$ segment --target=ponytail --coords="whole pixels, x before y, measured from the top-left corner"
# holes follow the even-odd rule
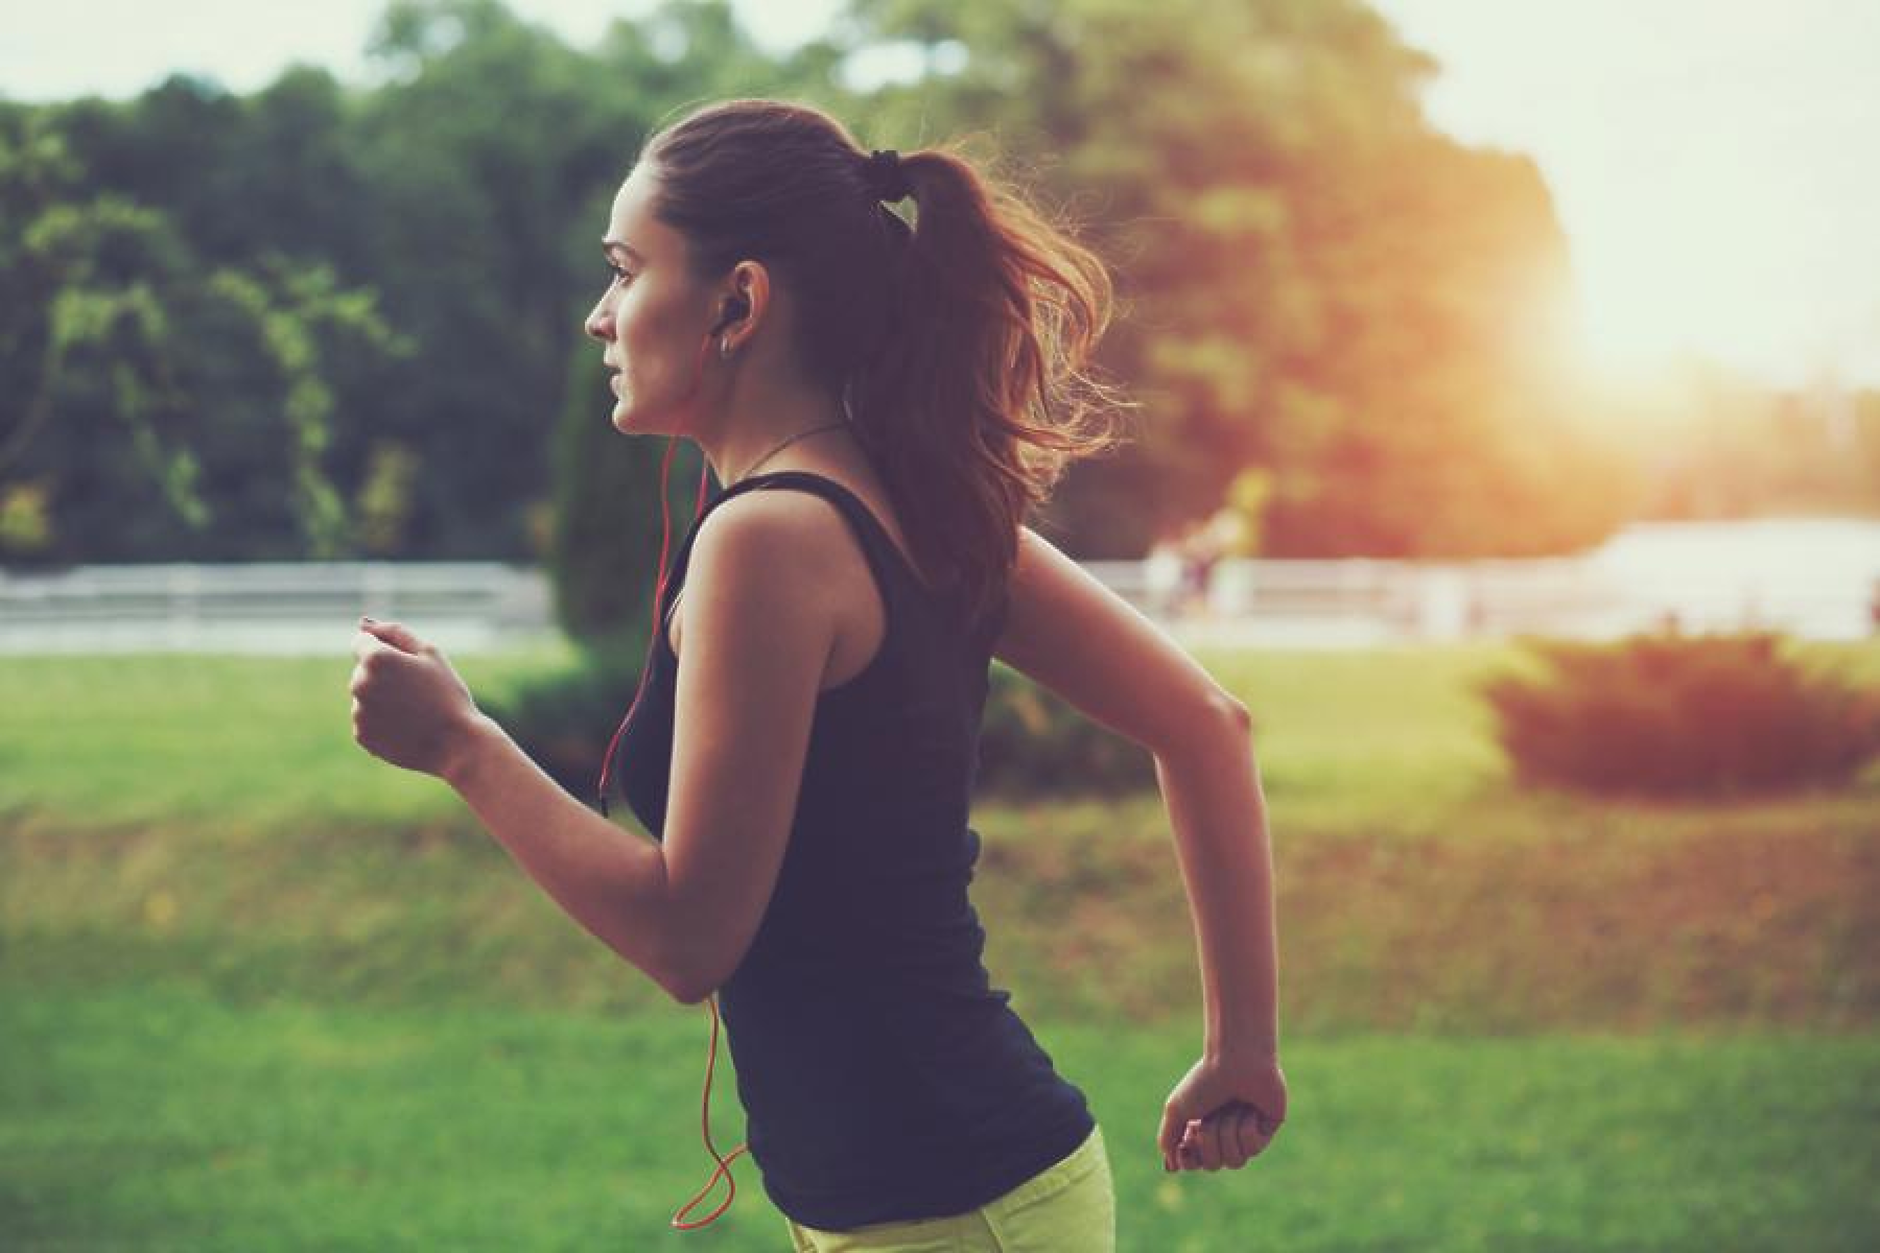
[[[661,168],[660,216],[687,233],[705,270],[720,273],[742,257],[761,257],[780,269],[803,306],[804,358],[821,381],[846,395],[859,440],[894,499],[917,566],[954,599],[970,623],[981,623],[1000,608],[1027,509],[1048,499],[1067,464],[1122,444],[1116,421],[1127,407],[1093,374],[1090,358],[1112,315],[1112,284],[1100,259],[950,147],[870,155],[832,117],[807,106],[768,101],[730,101],[691,114],[649,142],[646,155]],[[912,225],[881,201],[904,190],[914,203]]]

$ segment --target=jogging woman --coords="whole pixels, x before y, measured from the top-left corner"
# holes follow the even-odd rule
[[[378,757],[443,777],[564,910],[682,1003],[722,1010],[754,1163],[798,1250],[987,1250],[1098,1253],[1114,1248],[1114,1198],[1105,1141],[1081,1089],[1055,1067],[981,963],[985,936],[967,893],[981,845],[967,818],[990,663],[994,656],[1153,754],[1194,916],[1205,1008],[1202,1054],[1167,1099],[1153,1140],[1166,1170],[1237,1168],[1268,1146],[1286,1112],[1275,1017],[1276,947],[1268,838],[1247,710],[1165,634],[1024,524],[1070,461],[1114,445],[1113,408],[1083,368],[1109,317],[1110,283],[1098,260],[951,149],[867,152],[826,113],[794,103],[740,100],[700,108],[651,137],[617,193],[602,245],[612,280],[585,324],[610,372],[616,430],[692,440],[723,489],[706,496],[654,595],[654,635],[638,695],[607,756],[602,801],[612,778],[655,841],[625,831],[562,790],[482,713],[442,653],[397,623],[362,622],[352,687],[355,738]]]

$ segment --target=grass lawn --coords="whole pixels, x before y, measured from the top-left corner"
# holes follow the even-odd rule
[[[1161,1102],[1199,1045],[1193,939],[1160,801],[977,805],[986,853],[973,890],[990,935],[987,963],[1061,1066],[1090,1096],[1112,1152],[1123,1250],[1862,1249],[1880,1246],[1880,962],[1880,771],[1845,792],[1729,806],[1615,804],[1511,790],[1469,679],[1514,660],[1505,649],[1201,655],[1255,712],[1279,880],[1284,1056],[1294,1104],[1276,1147],[1243,1171],[1165,1177],[1151,1139]],[[376,763],[350,742],[345,641],[333,661],[174,657],[0,658],[0,1250],[787,1248],[782,1223],[743,1156],[736,1203],[709,1229],[678,1233],[666,1224],[712,1173],[697,1125],[710,1018],[670,1002],[558,912],[441,784]],[[721,1153],[742,1141],[730,1062],[721,1042],[712,1120]],[[494,693],[547,657],[466,657],[472,689]],[[1816,650],[1880,681],[1880,644]]]
[[[727,1213],[703,1231],[673,1231],[668,1220],[712,1175],[697,1117],[709,1023],[703,1008],[609,1015],[483,1007],[386,1011],[281,998],[235,1005],[182,984],[153,981],[44,991],[9,983],[0,1129],[0,1229],[10,1250],[625,1250],[702,1247],[782,1253],[789,1242],[747,1156],[733,1163],[739,1192]],[[1052,1057],[1085,1088],[1106,1137],[1117,1182],[1120,1247],[1129,1250],[1867,1250],[1880,1223],[1873,1178],[1880,1044],[1870,1035],[1425,1037],[1393,1034],[1311,1038],[1290,1045],[1286,1066],[1293,1099],[1287,1126],[1270,1151],[1242,1171],[1165,1176],[1152,1140],[1161,1099],[1192,1058],[1185,1033],[1115,1024],[1035,1023]],[[720,1154],[742,1143],[731,1069],[721,1046],[712,1122]],[[721,1191],[690,1212],[695,1220],[718,1206]]]

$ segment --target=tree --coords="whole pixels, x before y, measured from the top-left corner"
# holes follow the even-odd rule
[[[925,63],[960,67],[882,89],[869,112],[908,143],[957,129],[992,128],[1017,174],[1088,222],[1090,237],[1116,265],[1125,314],[1106,347],[1106,365],[1146,402],[1145,438],[1135,456],[1087,463],[1070,473],[1051,509],[1081,556],[1136,554],[1181,519],[1212,513],[1235,476],[1251,465],[1270,469],[1274,485],[1261,526],[1270,555],[1447,554],[1557,550],[1602,535],[1627,505],[1614,457],[1573,424],[1574,392],[1546,350],[1568,283],[1563,240],[1538,172],[1524,157],[1469,150],[1430,130],[1415,95],[1436,67],[1359,0],[1168,1],[1150,6],[1107,0],[1021,6],[914,0],[854,0],[852,49],[911,39],[930,51]]]
[[[665,441],[623,438],[608,422],[609,402],[598,344],[571,336],[561,421],[557,434],[549,557],[560,625],[571,634],[612,652],[636,653],[645,647],[663,528],[657,512]],[[591,188],[582,227],[572,232],[583,272],[592,267],[597,276],[568,320],[572,328],[600,292],[599,243],[612,195],[628,172],[639,142],[679,105],[702,98],[748,94],[830,96],[833,60],[825,46],[812,46],[779,63],[770,60],[737,28],[727,5],[667,5],[644,23],[615,22],[600,47],[600,81],[637,86],[644,95],[622,93],[615,104],[613,132],[633,142],[602,154],[609,163]],[[674,455],[668,510],[674,547],[687,528],[701,467],[701,456],[687,447]]]
[[[367,352],[396,353],[401,345],[378,318],[371,293],[338,288],[329,270],[266,253],[248,267],[205,264],[166,212],[110,192],[80,199],[74,163],[51,115],[15,113],[0,140],[0,198],[25,226],[0,253],[0,274],[28,299],[9,303],[0,335],[0,368],[18,407],[0,427],[0,493],[38,502],[39,526],[7,531],[11,557],[44,561],[338,555],[349,545],[346,515],[323,461],[334,394],[322,370],[324,347],[356,340]]]

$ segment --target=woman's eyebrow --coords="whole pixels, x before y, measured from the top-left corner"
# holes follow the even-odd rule
[[[628,257],[637,262],[644,263],[644,258],[628,245],[622,241],[611,238],[603,238],[603,251],[618,250],[625,253]]]

